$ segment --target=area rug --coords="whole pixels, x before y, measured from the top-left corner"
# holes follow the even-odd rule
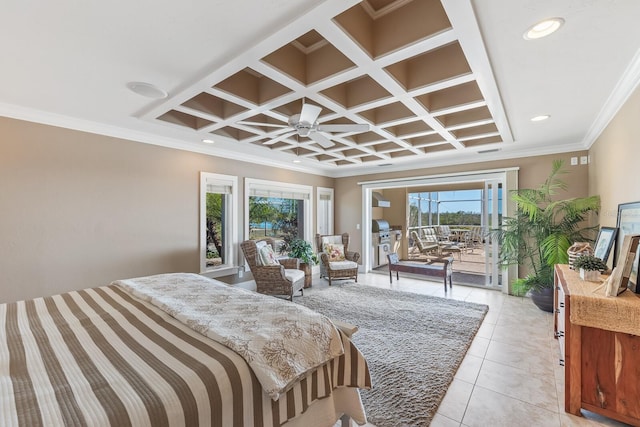
[[[401,426],[425,426],[429,425],[486,313],[489,306],[405,292],[383,289],[343,281],[328,288],[306,288],[303,296],[293,300],[335,319],[357,325],[359,329],[351,338],[367,359],[372,377],[372,390],[360,392],[370,422],[378,427]]]

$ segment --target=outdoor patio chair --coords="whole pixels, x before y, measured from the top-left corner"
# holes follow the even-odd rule
[[[472,247],[478,247],[483,245],[485,234],[482,226],[472,226],[471,231],[469,239],[469,245]]]
[[[438,255],[439,253],[440,246],[435,235],[427,234],[424,235],[424,239],[419,237],[418,233],[415,230],[411,232],[411,237],[415,245],[418,249],[421,254],[426,255]]]
[[[344,233],[340,235],[316,235],[316,245],[319,252],[320,264],[320,278],[324,277],[328,279],[330,287],[334,279],[354,279],[357,283],[358,270],[358,266],[357,262],[360,257],[360,253],[348,251],[348,247],[350,239],[348,233]]]
[[[435,251],[437,256],[451,255],[457,252],[461,261],[462,252],[466,250],[466,246],[465,243],[446,240],[440,240],[436,234],[434,233],[432,228],[425,228],[423,238],[418,240],[418,244],[428,248],[427,253],[433,251],[433,247],[435,246]]]
[[[435,237],[437,242],[446,244],[451,243],[449,238],[449,234],[443,233],[441,226],[436,226],[432,227],[427,227],[422,229],[423,239],[431,240]]]
[[[257,292],[264,294],[278,296],[287,296],[289,300],[293,301],[293,295],[299,291],[302,296],[305,277],[304,271],[298,269],[299,265],[299,259],[295,258],[284,258],[276,259],[275,254],[275,241],[270,238],[260,240],[249,240],[241,242],[241,247],[245,258],[256,283]]]
[[[450,228],[449,225],[439,225],[438,228],[439,232],[438,236],[440,240],[440,241],[444,241],[448,242],[456,240],[456,236],[452,233]]]

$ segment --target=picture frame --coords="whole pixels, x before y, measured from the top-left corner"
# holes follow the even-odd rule
[[[620,254],[623,246],[624,236],[632,234],[640,234],[640,201],[636,202],[618,204],[617,225],[618,230],[617,234],[614,255],[614,266],[617,266],[620,256],[625,256]],[[640,293],[640,286],[638,286],[638,268],[639,258],[637,253],[632,265],[627,286],[627,287],[636,293]]]
[[[640,234],[627,234],[624,239],[619,255],[616,266],[611,277],[611,284],[612,288],[608,294],[612,296],[619,295],[627,289],[629,289],[635,292],[635,288],[640,286],[632,285],[630,281],[632,269],[634,265],[637,267],[637,262],[638,248],[640,241]]]
[[[594,256],[601,259],[606,263],[610,255],[611,250],[615,241],[618,230],[618,227],[601,227],[598,234],[595,242],[594,251]]]

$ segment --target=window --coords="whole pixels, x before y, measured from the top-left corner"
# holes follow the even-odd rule
[[[310,241],[311,237],[311,197],[312,187],[299,185],[245,178],[245,185],[246,202],[245,209],[246,236],[250,239],[259,239],[265,237],[273,237],[276,242],[277,250],[284,254],[290,242],[295,238],[300,238]]]
[[[334,190],[330,188],[317,187],[317,201],[318,205],[317,210],[317,232],[322,235],[329,235],[333,234],[333,204]]]
[[[237,223],[234,219],[238,208],[237,186],[238,182],[237,177],[232,176],[201,172],[200,193],[200,269],[201,273],[210,272],[214,276],[229,274],[229,269],[234,268],[236,261],[233,249],[237,232]]]
[[[482,225],[482,220],[483,198],[484,190],[480,189],[470,189],[468,190],[442,191],[413,193],[409,193],[410,210],[410,227],[418,227],[434,225]],[[501,190],[499,196],[501,202]]]

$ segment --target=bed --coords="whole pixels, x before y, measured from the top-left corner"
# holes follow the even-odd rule
[[[25,301],[0,305],[0,426],[47,426],[66,425],[113,426],[332,426],[343,413],[360,424],[367,422],[357,389],[371,386],[366,361],[347,336],[334,326],[327,327],[323,316],[294,303],[232,287],[200,275],[180,273],[115,281],[111,285]],[[291,342],[300,342],[302,349],[293,349]],[[271,371],[263,365],[275,365]]]

